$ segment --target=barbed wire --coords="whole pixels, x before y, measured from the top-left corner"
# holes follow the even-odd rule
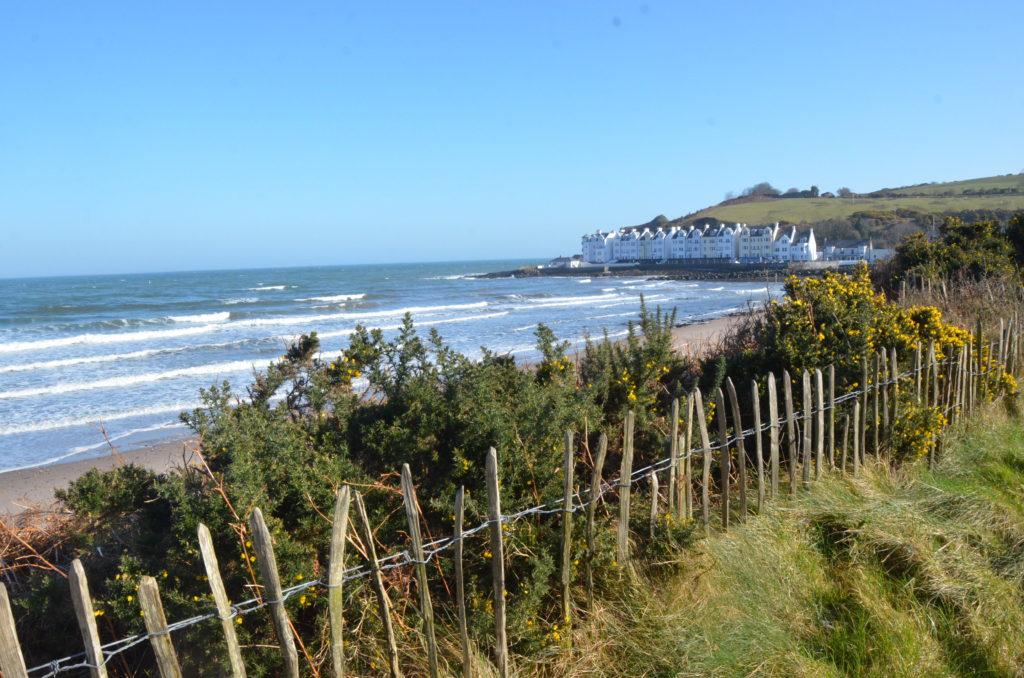
[[[435,539],[423,545],[423,560],[417,560],[407,549],[376,560],[378,570],[388,571],[416,564],[429,564],[439,554],[494,525],[514,523],[530,516],[563,513],[573,514],[600,500],[609,492],[623,485],[620,477],[610,480],[599,479],[599,489],[592,497],[589,491],[585,500],[576,491],[571,497],[570,508],[562,508],[565,499],[561,497],[546,503],[487,520],[462,533],[458,538],[452,536]],[[787,423],[791,417],[783,415],[756,428],[743,429],[711,445],[688,449],[684,455],[667,457],[630,473],[629,484],[668,469],[689,457],[699,456],[734,446],[739,440],[763,433]],[[844,403],[889,386],[938,366],[960,365],[960,358],[948,357],[928,365],[923,359],[920,367],[900,372],[895,379],[890,376],[837,397],[823,408],[813,408],[807,413],[801,410],[793,413],[792,420],[796,422],[808,416],[833,409]],[[140,633],[101,645],[104,666],[119,655],[157,635],[166,635],[213,619],[224,620],[216,611],[210,611],[169,624],[158,634]],[[231,605],[230,619],[256,612],[274,604],[282,604],[295,595],[317,587],[327,589],[332,587],[326,580],[319,578],[305,581],[283,589],[279,600],[253,598]],[[86,654],[82,652],[35,666],[27,671],[34,678],[52,678],[66,672],[98,668],[89,662]],[[342,584],[368,576],[374,570],[367,564],[343,570]],[[991,373],[995,361],[989,360],[990,369],[965,371],[966,376],[986,376]],[[956,408],[952,405],[942,411],[948,413]]]

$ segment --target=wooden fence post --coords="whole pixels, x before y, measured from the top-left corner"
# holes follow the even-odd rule
[[[684,508],[682,518],[688,520],[693,520],[693,508],[692,485],[693,481],[692,464],[693,437],[694,400],[691,392],[687,397],[687,403],[686,426],[684,442],[683,473],[682,472],[683,484],[681,500]]]
[[[841,472],[845,474],[846,470],[848,447],[850,428],[850,414],[844,414],[844,425],[842,437],[842,442],[840,466]]]
[[[872,426],[872,432],[873,440],[872,451],[876,456],[879,454],[880,442],[880,399],[882,386],[880,380],[880,364],[878,352],[874,356],[873,391],[872,403],[873,407]]]
[[[770,458],[769,469],[771,494],[772,498],[777,498],[779,491],[779,419],[775,373],[768,373],[768,379],[769,431],[769,450]]]
[[[821,475],[821,469],[824,464],[825,442],[825,408],[823,375],[820,369],[815,368],[816,415],[816,446],[815,479],[819,479]]]
[[[27,678],[28,674],[17,635],[15,621],[11,607],[8,592],[5,584],[0,583],[0,670],[5,678]]]
[[[566,431],[564,442],[563,477],[562,531],[561,538],[561,554],[562,616],[564,624],[569,624],[571,620],[571,597],[572,563],[571,551],[572,541],[572,525],[574,486],[574,461],[573,457],[574,439],[572,431]]]
[[[328,570],[328,603],[331,631],[332,663],[336,678],[342,678],[346,671],[343,642],[344,619],[343,590],[345,554],[349,517],[351,489],[344,485],[337,493],[333,515]]]
[[[862,372],[860,417],[859,426],[854,428],[856,433],[859,427],[860,438],[859,443],[854,449],[862,456],[866,450],[867,444],[867,418],[868,406],[869,380],[868,359],[866,353],[862,358]]]
[[[671,419],[669,428],[670,444],[670,454],[669,479],[667,491],[667,507],[669,514],[674,514],[676,510],[679,457],[679,412],[680,406],[678,397],[672,399],[670,414]]]
[[[852,467],[853,475],[857,476],[859,472],[860,462],[860,451],[864,442],[864,437],[859,429],[863,420],[862,417],[861,404],[859,400],[855,400],[853,414],[853,437],[852,460]]]
[[[72,560],[72,565],[68,573],[68,579],[75,613],[82,638],[92,678],[106,678],[107,674],[95,616],[90,595],[85,570],[79,558]],[[6,668],[3,675],[7,675]]]
[[[230,601],[227,595],[219,569],[219,565],[213,545],[212,537],[206,525],[201,523],[197,527],[197,534],[200,550],[212,595],[214,599],[228,651],[228,656],[232,675],[236,678],[244,678],[246,673],[236,632]]]
[[[922,350],[921,343],[919,340],[915,345],[914,367],[915,383],[915,397],[917,404],[921,405],[922,387]]]
[[[879,352],[881,373],[880,378],[882,402],[882,409],[881,430],[884,435],[888,435],[890,422],[889,417],[889,403],[890,399],[889,394],[890,389],[889,378],[888,351],[882,347]]]
[[[757,508],[759,513],[763,511],[766,494],[765,487],[765,477],[764,472],[762,430],[760,404],[758,385],[756,379],[751,379],[751,391],[753,418],[756,461],[757,485]]]
[[[828,370],[828,427],[827,442],[829,462],[830,468],[834,469],[836,467],[835,452],[835,431],[836,415],[835,392],[835,364],[830,364]]]
[[[252,539],[264,585],[264,598],[269,606],[285,664],[285,671],[290,678],[298,678],[299,672],[297,653],[282,595],[282,589],[270,535],[261,511],[258,507],[253,509],[249,520]]]
[[[504,553],[497,454],[493,446],[488,452],[486,466],[488,497],[488,517],[490,528],[492,559],[493,605],[495,621],[495,657],[500,678],[507,678],[509,671],[509,665],[506,626]]]
[[[453,557],[454,563],[454,574],[456,581],[456,598],[460,643],[462,655],[463,678],[472,678],[472,664],[465,599],[465,584],[463,566],[463,553],[464,549],[463,536],[464,510],[464,486],[459,486],[455,496],[453,537],[454,551]]]
[[[659,498],[659,481],[656,471],[652,470],[648,472],[648,478],[650,483],[651,501],[651,506],[649,522],[649,535],[652,540],[655,536],[658,516]]]
[[[789,458],[788,462],[789,484],[789,495],[794,495],[796,491],[797,466],[799,453],[796,435],[796,426],[793,402],[791,379],[787,371],[783,370],[784,403],[787,422],[787,432]]]
[[[892,385],[892,416],[894,423],[899,414],[899,378],[900,376],[897,364],[897,353],[896,348],[890,348],[890,362]]]
[[[157,668],[162,678],[181,678],[182,674],[172,640],[168,631],[166,618],[164,613],[156,580],[150,576],[144,576],[140,579],[139,588],[139,600],[147,633],[156,658]]]
[[[631,409],[626,416],[624,427],[623,452],[621,460],[619,483],[619,520],[617,534],[617,561],[620,567],[627,568],[629,561],[629,530],[631,491],[631,478],[633,461],[634,413]]]
[[[802,459],[802,481],[805,489],[809,487],[812,462],[811,457],[813,422],[813,414],[812,383],[810,373],[804,369],[802,377],[803,424]]]
[[[362,496],[359,492],[354,492],[354,499],[362,528],[362,537],[370,570],[370,576],[378,604],[378,609],[385,635],[387,646],[389,669],[392,678],[403,676],[398,663],[398,653],[396,640],[390,612],[390,603],[381,573],[380,566],[378,561],[372,526],[369,521]]]
[[[737,483],[739,487],[739,521],[745,520],[747,512],[747,484],[745,438],[737,393],[731,378],[727,377],[726,382],[733,418],[734,436],[736,440],[737,460]]]
[[[695,408],[695,417],[698,423],[698,429],[701,440],[703,461],[702,480],[702,519],[706,534],[710,532],[710,497],[709,490],[711,471],[711,450],[707,427],[706,416],[700,390],[696,387],[693,392]]]
[[[603,432],[599,436],[598,453],[592,470],[590,487],[588,495],[587,517],[586,524],[586,539],[587,543],[586,566],[588,609],[593,610],[594,606],[593,591],[593,569],[592,564],[595,552],[594,526],[597,503],[602,494],[602,476],[607,450],[607,435]]]
[[[721,451],[720,464],[721,516],[722,529],[727,530],[730,523],[730,450],[728,443],[726,408],[721,388],[716,388],[716,418],[718,422],[719,442]]]
[[[439,674],[438,657],[432,603],[429,590],[419,515],[418,503],[409,465],[407,463],[402,465],[401,476],[401,486],[411,542],[412,555],[419,593],[420,611],[424,624],[424,633],[428,654],[428,663],[431,676],[437,678]]]

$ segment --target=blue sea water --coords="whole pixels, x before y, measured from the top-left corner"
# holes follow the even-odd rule
[[[709,318],[735,311],[778,292],[778,286],[769,284],[568,277],[478,279],[473,273],[511,269],[524,262],[502,261],[271,269],[0,280],[0,471],[107,453],[106,435],[118,448],[129,448],[187,432],[177,421],[178,412],[198,405],[198,389],[226,379],[239,389],[248,383],[253,372],[280,355],[290,339],[305,331],[318,330],[325,355],[344,349],[351,331],[358,323],[394,333],[407,311],[422,331],[435,326],[452,346],[478,356],[482,346],[526,360],[534,356],[534,329],[540,321],[549,324],[560,337],[581,346],[586,335],[623,336],[628,320],[636,318],[642,294],[650,304],[678,310],[680,321]]]

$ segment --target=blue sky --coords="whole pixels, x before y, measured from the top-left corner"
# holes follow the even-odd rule
[[[260,266],[553,256],[577,251],[582,232],[688,213],[763,179],[780,186],[875,187],[1024,171],[1024,2],[889,2],[874,3],[605,2],[173,3],[88,3],[6,2],[0,12],[0,277]]]

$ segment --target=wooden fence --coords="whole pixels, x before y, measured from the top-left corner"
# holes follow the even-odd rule
[[[787,492],[793,494],[830,472],[858,474],[869,453],[884,458],[886,436],[897,419],[900,390],[911,389],[916,403],[941,410],[953,424],[974,411],[998,389],[996,379],[1019,371],[1021,342],[1019,321],[1000,322],[997,340],[983,345],[981,323],[967,346],[916,346],[911,369],[900,371],[895,350],[882,350],[862,362],[860,387],[837,397],[834,366],[801,373],[802,409],[796,411],[791,376],[783,370],[781,416],[778,378],[766,375],[767,418],[762,422],[761,389],[757,379],[750,384],[751,414],[743,420],[737,387],[730,378],[713,395],[718,434],[713,444],[701,392],[697,389],[671,405],[668,457],[642,469],[633,469],[634,415],[630,411],[625,418],[621,464],[617,480],[603,479],[608,437],[601,434],[586,492],[577,493],[573,475],[576,464],[574,433],[565,433],[563,494],[557,501],[508,514],[502,513],[498,454],[492,447],[486,456],[487,522],[465,531],[462,488],[456,493],[452,536],[423,543],[415,485],[408,465],[401,470],[401,488],[411,544],[408,549],[379,559],[361,493],[344,486],[336,495],[326,577],[283,589],[270,534],[259,507],[251,512],[249,523],[264,596],[233,604],[225,591],[209,530],[200,524],[197,539],[216,610],[170,624],[165,617],[157,579],[143,576],[138,595],[146,632],[101,645],[84,567],[75,559],[67,577],[85,652],[26,669],[6,587],[0,583],[0,668],[5,678],[46,677],[77,670],[102,678],[112,658],[134,646],[149,642],[159,674],[165,678],[182,675],[173,640],[174,631],[218,619],[231,676],[246,676],[243,653],[235,632],[234,618],[266,609],[275,630],[286,676],[299,676],[300,668],[295,636],[285,603],[291,596],[316,586],[327,590],[333,675],[346,675],[343,594],[345,582],[366,577],[374,592],[391,676],[402,675],[385,570],[413,566],[429,670],[433,677],[442,671],[426,564],[448,550],[454,562],[454,598],[461,655],[445,671],[473,675],[463,570],[463,545],[470,535],[486,532],[490,538],[494,640],[491,656],[500,677],[510,672],[505,615],[505,563],[503,525],[533,515],[560,514],[560,611],[566,622],[572,617],[573,559],[582,558],[587,606],[594,605],[595,508],[608,492],[618,489],[616,556],[619,567],[628,567],[631,556],[631,499],[636,482],[648,481],[651,530],[660,511],[659,474],[666,472],[666,508],[678,521],[698,521],[705,531],[728,530],[733,520],[741,521],[783,491],[782,477],[788,475]],[[367,563],[346,568],[346,544],[353,504]],[[585,511],[585,552],[573,554],[572,514]],[[718,460],[717,520],[712,517],[712,469]],[[935,435],[929,446],[929,464],[941,450],[941,436]]]

